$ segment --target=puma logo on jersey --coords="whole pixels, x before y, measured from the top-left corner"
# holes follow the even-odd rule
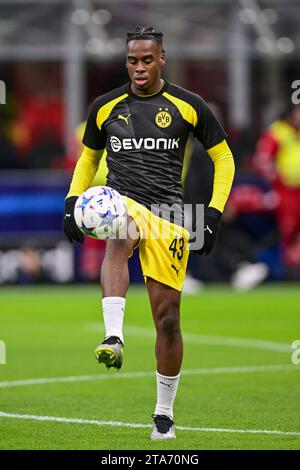
[[[172,263],[171,266],[176,272],[178,277],[179,272],[181,268],[177,269]]]
[[[120,114],[118,115],[118,119],[124,120],[128,126],[128,120],[131,115],[132,114],[128,114],[128,116],[126,117]]]

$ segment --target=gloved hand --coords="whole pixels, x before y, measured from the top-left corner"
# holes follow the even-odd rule
[[[198,250],[191,250],[193,254],[204,255],[202,254],[208,255],[213,249],[216,243],[218,235],[220,228],[220,220],[222,213],[218,210],[212,207],[205,208],[204,217],[204,242],[202,248]],[[195,232],[195,227],[193,227],[193,228]]]
[[[78,198],[77,196],[72,196],[65,199],[65,204],[63,224],[63,229],[66,236],[69,239],[70,243],[73,243],[73,240],[83,244],[84,238],[84,234],[80,230],[77,225],[74,216],[74,210],[76,202]]]

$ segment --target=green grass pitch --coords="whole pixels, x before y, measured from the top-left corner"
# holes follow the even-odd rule
[[[141,449],[148,450],[254,449],[300,449],[299,397],[300,393],[300,365],[292,365],[292,341],[300,340],[300,318],[299,314],[300,292],[297,286],[274,285],[264,287],[249,293],[236,293],[225,287],[208,288],[198,295],[183,295],[181,315],[183,333],[185,337],[183,371],[174,408],[177,439],[173,441],[154,442],[150,441],[151,419],[156,397],[154,342],[154,329],[145,288],[130,288],[127,300],[125,319],[125,358],[121,371],[107,370],[95,362],[93,348],[102,340],[103,328],[100,311],[100,290],[94,286],[15,288],[2,288],[0,292],[0,339],[6,343],[6,365],[0,365],[0,449]],[[146,425],[133,427],[129,424]]]

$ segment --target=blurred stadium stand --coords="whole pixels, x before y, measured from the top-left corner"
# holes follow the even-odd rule
[[[268,192],[269,188],[253,174],[252,157],[258,136],[271,121],[278,117],[282,104],[291,100],[293,82],[300,79],[300,36],[299,32],[300,0],[111,0],[107,1],[87,0],[0,0],[0,78],[6,85],[6,104],[0,104],[0,282],[40,282],[47,281],[68,282],[74,278],[83,281],[99,279],[98,267],[103,255],[103,244],[88,243],[86,249],[68,246],[61,230],[61,217],[64,199],[78,152],[75,129],[85,118],[89,103],[97,96],[125,82],[128,78],[124,63],[125,33],[139,24],[151,24],[164,32],[167,57],[166,78],[201,95],[208,101],[217,105],[234,154],[238,171],[232,202],[224,216],[226,229],[235,234],[245,245],[234,266],[225,266],[227,243],[220,244],[213,258],[198,262],[191,269],[199,279],[207,281],[229,281],[240,261],[268,263],[269,279],[298,279],[300,267],[291,273],[283,267],[271,208],[265,215],[257,192]],[[20,274],[20,264],[24,263],[24,258],[36,267],[40,275]],[[142,281],[136,254],[131,265],[132,280]],[[239,194],[238,185],[250,185],[256,188],[257,199],[246,197],[245,188]],[[241,206],[253,207],[238,217],[233,217],[233,207]],[[263,231],[253,235],[250,228],[257,227],[258,216]],[[49,269],[49,252],[58,261]],[[188,194],[194,201],[206,202],[197,200],[198,194]],[[65,273],[59,270],[65,258]],[[33,259],[37,252],[41,261]]]

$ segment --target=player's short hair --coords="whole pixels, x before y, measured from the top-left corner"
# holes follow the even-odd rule
[[[147,26],[143,26],[137,25],[134,31],[131,31],[127,32],[126,45],[131,41],[134,40],[144,40],[142,39],[155,41],[156,43],[162,47],[163,37],[163,33],[155,30],[153,27]]]

